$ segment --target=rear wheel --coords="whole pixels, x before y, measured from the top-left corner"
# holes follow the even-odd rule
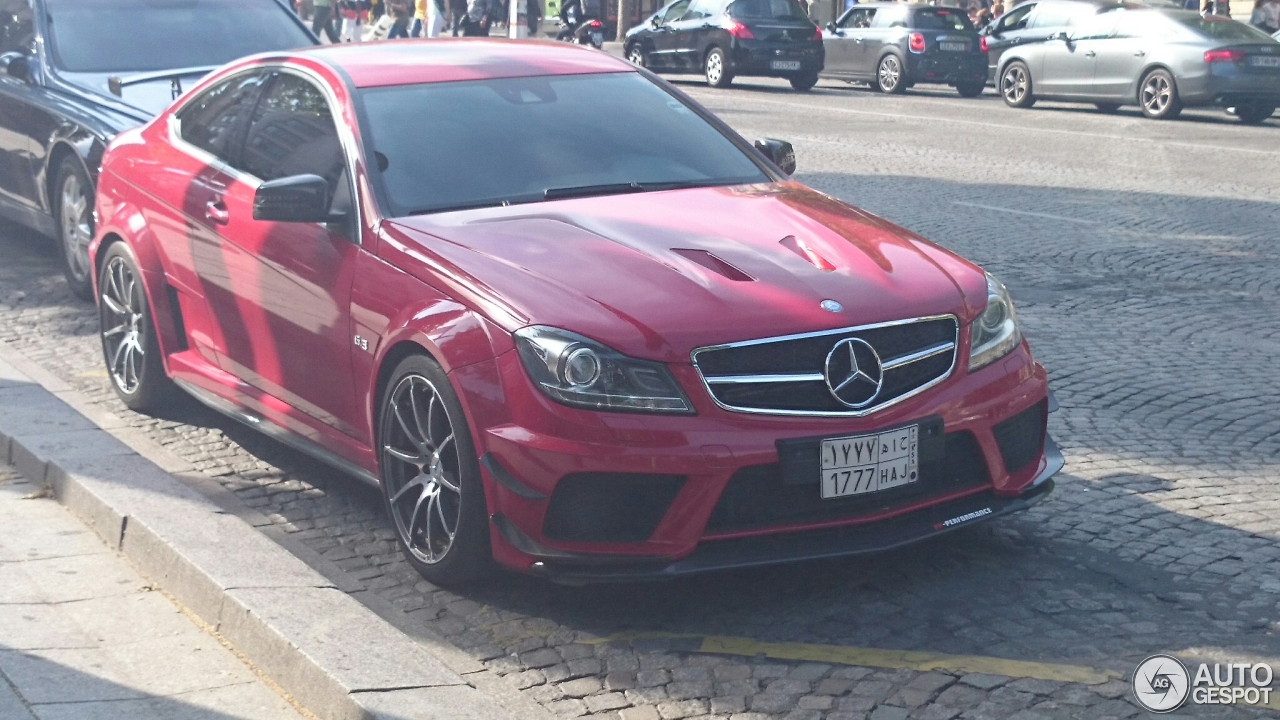
[[[393,372],[382,399],[379,429],[380,474],[385,502],[406,559],[427,581],[442,585],[457,585],[483,577],[492,567],[487,507],[477,458],[464,412],[445,374],[438,364],[425,355],[413,355],[400,362]]]
[[[816,84],[818,80],[818,76],[815,72],[810,74],[802,75],[789,78],[790,83],[794,90],[801,92],[807,91],[813,88]]]
[[[975,82],[971,83],[961,83],[956,86],[957,91],[962,97],[969,98],[974,98],[982,95],[985,88],[985,82]]]
[[[891,94],[899,94],[905,91],[906,87],[903,76],[903,68],[901,60],[895,55],[887,54],[881,60],[877,67],[876,86],[882,93]]]
[[[1177,117],[1182,110],[1182,104],[1178,94],[1174,78],[1167,70],[1157,69],[1148,73],[1143,79],[1140,85],[1139,96],[1139,102],[1146,117],[1153,119],[1171,119]]]
[[[1020,61],[1014,61],[1007,66],[1001,76],[1000,91],[1005,102],[1008,106],[1018,108],[1030,108],[1035,102],[1029,68]]]
[[[1242,123],[1252,125],[1260,124],[1268,119],[1276,110],[1275,106],[1259,104],[1249,104],[1236,106],[1236,114],[1238,118]]]
[[[175,387],[165,374],[153,318],[135,259],[125,242],[117,242],[109,246],[104,256],[98,282],[100,333],[105,361],[113,389],[128,408],[137,411],[157,410],[172,400]]]
[[[56,171],[54,190],[55,214],[65,277],[73,293],[84,300],[93,300],[92,267],[89,256],[89,245],[94,235],[94,190],[91,182],[78,159],[69,155],[63,158]]]
[[[1106,103],[1095,103],[1096,108],[1103,113],[1114,113],[1118,111],[1120,107],[1120,104]]]
[[[706,81],[711,87],[722,88],[729,86],[733,80],[733,76],[729,70],[727,57],[723,49],[714,46],[707,54],[704,60],[704,73]]]

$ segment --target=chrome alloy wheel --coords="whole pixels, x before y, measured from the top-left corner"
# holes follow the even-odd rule
[[[886,57],[882,60],[878,69],[878,77],[880,88],[886,92],[891,92],[896,89],[901,81],[901,64],[895,55],[886,55]]]
[[[144,368],[146,343],[144,337],[147,328],[143,308],[142,289],[132,270],[122,257],[112,257],[103,276],[106,282],[102,283],[100,298],[103,319],[101,335],[111,378],[121,392],[131,395],[138,390]]]
[[[640,67],[645,67],[645,62],[644,53],[638,43],[628,51],[626,59],[635,66]]]
[[[383,452],[384,482],[388,483],[387,492],[392,514],[402,541],[417,560],[428,565],[439,563],[450,551],[459,527],[461,503],[461,460],[454,436],[453,424],[441,396],[431,381],[422,375],[411,374],[402,378],[392,391]]]
[[[1020,65],[1015,64],[1007,70],[1002,78],[1001,91],[1007,103],[1015,106],[1024,99],[1028,90],[1028,80],[1026,70]]]
[[[1163,73],[1152,73],[1145,81],[1140,92],[1140,102],[1149,115],[1158,116],[1165,112],[1173,98],[1173,89],[1168,79]]]
[[[62,184],[60,195],[60,219],[65,254],[70,272],[78,282],[84,282],[88,277],[90,270],[88,249],[93,235],[91,202],[78,176],[73,173],[66,176]]]
[[[707,56],[705,72],[707,81],[713,85],[717,85],[721,82],[724,72],[723,57],[720,53],[712,52]]]

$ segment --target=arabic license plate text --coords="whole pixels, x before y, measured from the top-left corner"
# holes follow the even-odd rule
[[[822,440],[821,448],[821,498],[827,499],[878,492],[915,482],[919,479],[918,458],[918,425],[913,425],[881,433]]]

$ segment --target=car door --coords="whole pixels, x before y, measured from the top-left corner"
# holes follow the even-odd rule
[[[268,78],[245,129],[242,146],[234,165],[238,172],[212,200],[206,220],[219,237],[231,291],[209,298],[211,312],[222,327],[242,325],[244,342],[227,346],[227,369],[247,383],[352,436],[361,436],[351,376],[350,294],[359,246],[342,228],[331,224],[266,222],[253,219],[254,195],[260,183],[301,174],[316,174],[329,181],[334,212],[351,213],[354,198],[346,156],[326,93],[309,79],[282,68]]]
[[[57,124],[40,99],[45,91],[32,80],[20,78],[0,69],[0,198],[12,217],[30,224],[30,214],[43,211],[40,190],[33,158],[44,156],[43,144],[36,146],[39,137],[48,137]],[[30,0],[0,0],[0,54],[6,62],[23,63],[33,70],[37,64],[33,16]]]
[[[875,11],[870,19],[870,27],[863,32],[863,39],[859,56],[859,75],[866,77],[875,77],[880,59],[891,49],[897,49],[899,54],[905,53],[910,8],[905,4],[880,7]]]
[[[1029,17],[1036,4],[1032,3],[1026,3],[1015,8],[999,18],[995,22],[986,33],[988,53],[989,77],[990,81],[994,81],[1001,56],[1010,48],[1023,42],[1025,31],[1028,25]]]
[[[1042,73],[1038,80],[1033,78],[1037,93],[1051,96],[1095,97],[1094,80],[1098,53],[1115,29],[1115,12],[1094,16],[1067,33],[1067,39],[1051,39],[1046,41]]]
[[[1098,43],[1093,92],[1099,97],[1118,102],[1135,102],[1132,91],[1146,65],[1148,53],[1154,52],[1153,45],[1161,41],[1162,32],[1168,32],[1165,19],[1157,13],[1151,12],[1117,10],[1116,30],[1111,37]]]
[[[828,28],[824,34],[825,72],[842,75],[859,75],[863,72],[861,56],[866,31],[870,25],[875,9],[855,6],[844,14],[835,25],[835,29]]]
[[[648,61],[653,69],[657,70],[666,69],[675,69],[678,64],[678,58],[674,56],[676,52],[675,35],[672,24],[682,18],[688,9],[691,0],[677,0],[655,15],[656,24],[650,32],[652,47],[648,57]]]
[[[671,23],[673,50],[671,56],[676,67],[688,71],[696,71],[701,68],[703,39],[710,29],[710,22],[719,4],[719,0],[692,0],[687,10],[680,19]]]

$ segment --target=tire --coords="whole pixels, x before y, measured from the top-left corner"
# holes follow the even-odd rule
[[[956,87],[957,92],[963,97],[968,98],[975,98],[981,96],[985,89],[985,82],[968,83],[958,84]]]
[[[403,554],[419,574],[434,585],[461,586],[488,575],[493,566],[489,534],[488,510],[477,457],[464,411],[441,367],[426,355],[411,355],[396,365],[381,399],[378,438],[380,476],[386,508],[397,534]]]
[[[1101,112],[1110,114],[1118,111],[1121,106],[1119,104],[1109,103],[1095,103],[1095,107]]]
[[[647,67],[647,56],[640,43],[636,43],[627,49],[625,56],[627,60],[637,67]]]
[[[1032,79],[1028,67],[1022,61],[1013,61],[1002,71],[999,86],[1001,95],[1007,105],[1016,108],[1029,108],[1035,103],[1036,99],[1033,93]]]
[[[1181,112],[1183,107],[1177,91],[1175,79],[1166,69],[1155,69],[1145,75],[1139,85],[1138,99],[1143,113],[1147,118],[1160,120],[1176,118]]]
[[[1262,123],[1272,116],[1276,109],[1276,106],[1256,104],[1249,104],[1236,106],[1236,115],[1241,123],[1249,125],[1257,125]]]
[[[708,85],[715,88],[726,88],[732,83],[733,76],[728,67],[728,59],[724,50],[718,47],[713,47],[704,58],[704,75]]]
[[[93,268],[87,250],[94,233],[94,188],[78,158],[68,154],[57,166],[53,191],[54,216],[64,275],[71,290],[78,297],[87,301],[93,301]]]
[[[806,92],[812,89],[818,81],[818,75],[815,73],[788,78],[793,89],[798,92]]]
[[[171,403],[177,390],[165,372],[155,326],[137,263],[126,243],[117,242],[109,246],[103,257],[99,277],[99,329],[108,375],[115,393],[132,410],[141,412],[158,410]]]
[[[887,94],[900,94],[906,91],[906,83],[903,77],[904,70],[900,59],[895,55],[891,53],[883,56],[877,66],[875,86],[880,92]]]

